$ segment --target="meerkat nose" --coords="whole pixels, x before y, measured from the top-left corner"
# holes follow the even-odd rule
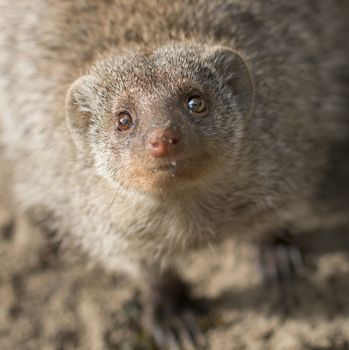
[[[155,157],[164,157],[173,155],[177,154],[180,148],[181,140],[181,133],[179,130],[169,129],[156,128],[150,132],[147,141],[147,148],[150,154]]]

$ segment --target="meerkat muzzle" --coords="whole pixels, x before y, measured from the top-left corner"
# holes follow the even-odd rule
[[[146,142],[146,146],[150,154],[154,157],[164,157],[176,155],[180,152],[182,143],[181,140],[181,132],[178,130],[157,128],[150,132]]]

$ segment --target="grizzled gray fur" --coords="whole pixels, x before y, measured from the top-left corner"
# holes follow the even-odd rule
[[[261,239],[270,232],[289,225],[302,230],[348,222],[349,171],[348,160],[348,66],[345,6],[341,1],[270,0],[166,1],[137,0],[62,0],[12,1],[0,0],[0,112],[1,142],[6,146],[6,156],[14,171],[13,183],[20,210],[47,215],[52,225],[63,237],[70,237],[94,258],[110,269],[124,269],[138,278],[153,276],[160,266],[165,269],[173,264],[177,258],[191,250],[231,237]],[[154,130],[169,130],[176,135],[175,139],[157,140],[167,149],[154,151]],[[197,113],[188,109],[190,99],[198,96],[204,105],[204,112]]]

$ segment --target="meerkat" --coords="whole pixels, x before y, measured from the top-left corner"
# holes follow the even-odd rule
[[[43,216],[49,215],[51,224],[65,237],[69,237],[95,260],[103,263],[110,270],[123,270],[143,285],[145,326],[160,346],[167,346],[173,330],[195,343],[199,336],[189,310],[193,307],[189,288],[175,271],[176,260],[190,251],[234,237],[266,242],[290,228],[315,227],[348,221],[348,161],[344,151],[348,149],[348,114],[346,81],[342,78],[348,75],[345,34],[346,26],[341,2],[239,0],[199,1],[106,0],[54,1],[46,0],[13,2],[0,0],[0,103],[1,141],[6,147],[6,158],[14,169],[13,184],[20,210]],[[295,251],[285,249],[284,256],[290,265],[295,262]]]

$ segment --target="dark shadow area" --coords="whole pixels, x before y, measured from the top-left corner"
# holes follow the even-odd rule
[[[347,253],[349,257],[349,226],[339,225],[330,229],[327,228],[325,229],[307,232],[302,233],[295,236],[298,243],[302,249],[305,253],[310,255],[317,256],[339,252]],[[349,176],[348,181],[349,183]]]
[[[335,273],[327,278],[324,282],[320,283],[313,282],[305,276],[298,280],[290,282],[288,286],[276,286],[264,288],[262,284],[254,286],[250,289],[236,290],[224,290],[218,297],[211,301],[211,309],[219,313],[219,310],[226,310],[227,308],[236,309],[241,311],[252,310],[263,313],[274,314],[280,314],[286,317],[294,317],[306,319],[316,317],[321,317],[330,319],[335,316],[342,315],[344,316],[349,314],[349,292],[347,286],[349,278],[349,273]]]

